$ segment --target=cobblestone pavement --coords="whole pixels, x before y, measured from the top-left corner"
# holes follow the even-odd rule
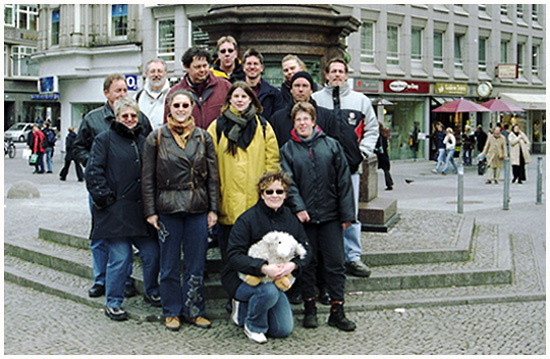
[[[301,315],[295,316],[295,330],[288,339],[270,339],[266,345],[251,344],[240,330],[227,320],[214,320],[212,329],[204,330],[185,325],[179,333],[168,332],[161,324],[131,320],[121,323],[111,321],[100,310],[14,284],[4,282],[4,354],[49,354],[53,355],[82,354],[195,354],[275,354],[302,355],[325,354],[329,355],[346,354],[546,354],[546,307],[543,301],[417,308],[402,311],[388,310],[375,310],[347,313],[348,317],[357,323],[358,329],[350,334],[342,332],[326,325],[327,314],[319,314],[321,326],[314,331],[301,328]],[[60,156],[54,157],[54,175],[30,175],[31,169],[22,159],[4,160],[4,235],[7,239],[30,235],[36,236],[39,226],[86,235],[89,225],[85,185],[75,181],[73,170],[64,184],[59,183],[56,175],[61,167]],[[533,206],[535,181],[534,164],[529,164],[528,183],[523,186],[511,186],[512,199],[509,211],[502,211],[502,185],[486,186],[470,167],[465,174],[466,193],[465,215],[475,215],[477,221],[500,225],[501,235],[510,235],[513,241],[532,238],[537,246],[540,266],[545,267],[546,246],[545,241],[545,206]],[[456,176],[437,176],[430,173],[432,162],[392,162],[392,173],[396,184],[392,192],[383,192],[383,178],[379,177],[380,196],[398,199],[398,208],[409,211],[422,210],[427,215],[442,219],[442,227],[455,221],[456,205]],[[33,181],[41,191],[41,199],[12,200],[5,197],[11,184],[22,179]],[[372,240],[372,250],[383,243]],[[60,201],[51,200],[59,193],[63,196]],[[404,183],[405,178],[414,180],[409,184]],[[411,220],[411,226],[416,226],[415,220]]]
[[[288,339],[269,339],[265,345],[259,345],[249,342],[240,329],[225,320],[215,320],[212,329],[206,330],[186,325],[177,333],[168,331],[159,323],[139,323],[132,320],[120,323],[111,321],[99,310],[9,283],[5,283],[4,354],[47,354],[51,355],[70,354],[181,354],[193,355],[208,354],[299,354],[365,354],[545,354],[545,302],[527,302],[409,309],[403,312],[393,311],[373,311],[349,313],[348,317],[357,322],[358,329],[351,333],[340,332],[324,323],[327,315],[320,315],[320,328],[313,330],[303,329],[299,322],[300,316],[296,316],[296,328]]]

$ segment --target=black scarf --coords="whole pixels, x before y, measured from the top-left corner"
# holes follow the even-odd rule
[[[236,114],[236,110],[232,106],[224,112],[222,118],[225,120],[220,124],[218,121],[218,125],[222,126],[222,130],[229,142],[228,152],[234,155],[236,154],[236,146],[246,150],[252,141],[257,128],[256,111],[254,106],[249,106],[249,108],[243,112]]]

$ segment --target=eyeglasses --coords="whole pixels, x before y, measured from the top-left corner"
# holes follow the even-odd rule
[[[185,109],[189,108],[190,106],[190,104],[188,103],[173,103],[172,106],[177,109],[181,107],[180,106]]]
[[[281,195],[285,192],[284,191],[283,189],[272,190],[274,189],[267,189],[263,192],[267,195],[273,195],[275,192],[277,195]]]
[[[119,115],[124,119],[126,119],[130,118],[134,119],[138,117],[138,114],[121,114],[123,115]]]
[[[219,50],[221,52],[219,53],[225,54],[226,52],[230,54],[234,52],[234,49],[223,49]]]

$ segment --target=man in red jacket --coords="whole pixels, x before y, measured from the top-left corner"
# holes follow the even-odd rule
[[[192,113],[196,124],[200,128],[207,129],[211,122],[218,117],[228,91],[232,84],[225,79],[214,76],[209,70],[211,61],[211,56],[207,50],[196,47],[191,47],[186,51],[182,57],[182,62],[186,73],[183,79],[171,89],[167,96],[167,100],[165,103],[164,124],[169,113],[168,100],[172,92],[183,89],[190,91],[193,95],[196,103]]]

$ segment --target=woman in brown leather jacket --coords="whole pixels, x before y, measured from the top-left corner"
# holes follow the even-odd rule
[[[204,282],[203,275],[205,269],[207,245],[207,230],[217,222],[219,177],[215,149],[211,136],[204,130],[195,126],[195,122],[191,114],[195,103],[192,94],[185,90],[178,90],[169,95],[168,102],[170,111],[167,124],[151,133],[147,138],[144,148],[143,158],[142,189],[145,218],[159,231],[160,259],[160,282],[161,300],[166,327],[171,330],[180,330],[180,316],[184,321],[202,328],[210,328],[211,324],[204,316],[205,312]],[[182,248],[184,253],[185,266],[182,282],[180,261]]]

